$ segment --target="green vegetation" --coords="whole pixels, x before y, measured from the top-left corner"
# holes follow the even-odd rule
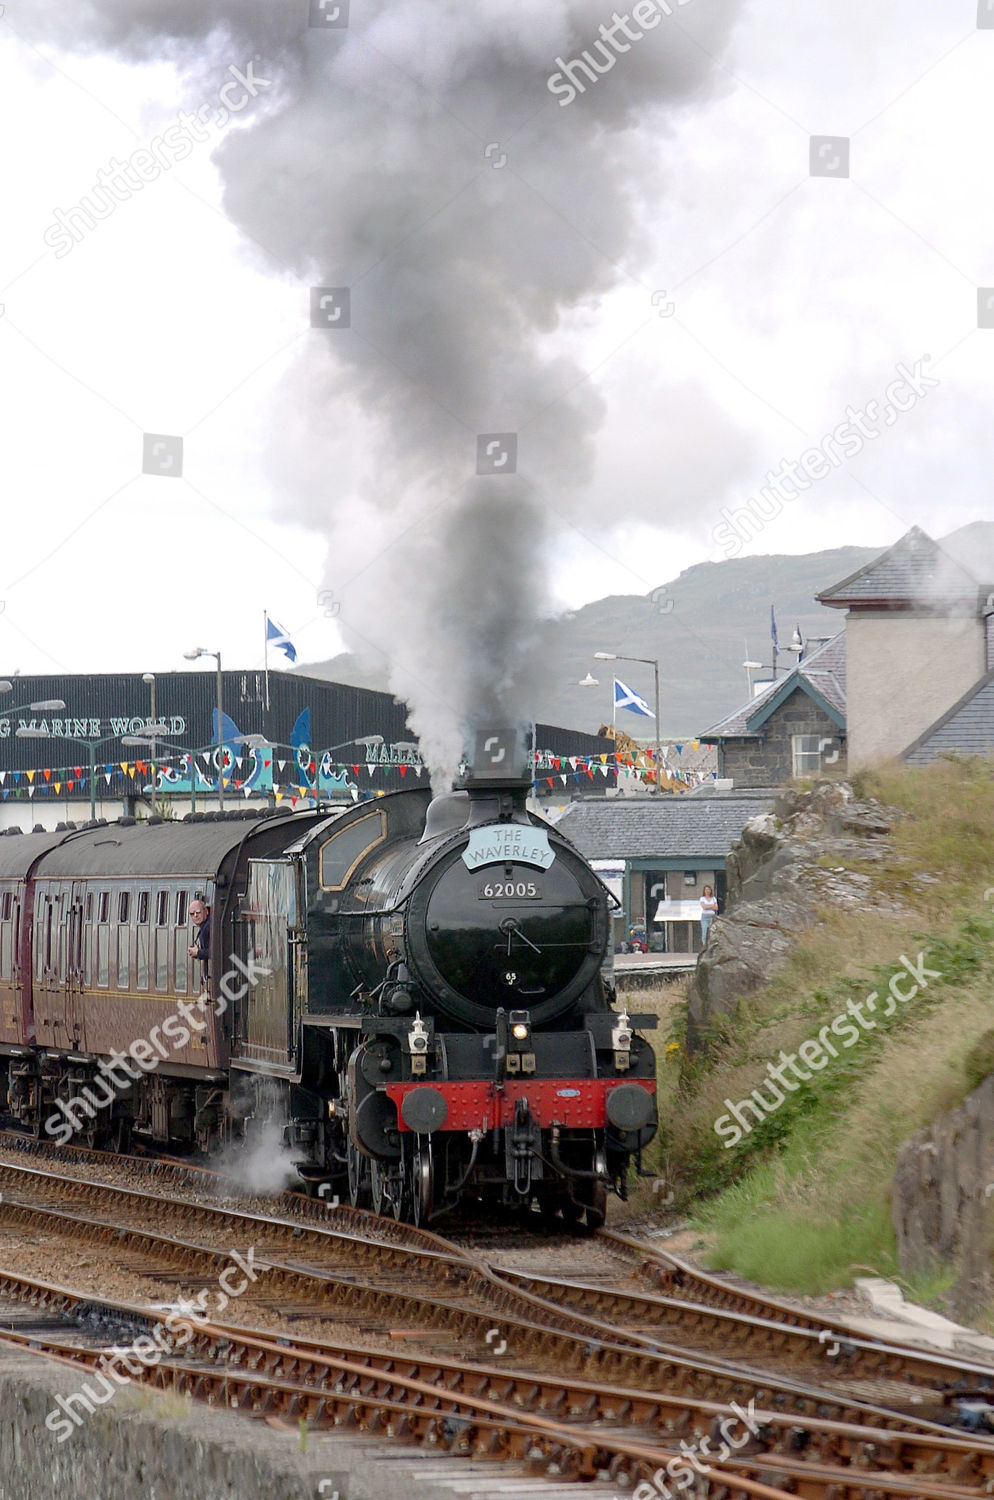
[[[910,1135],[964,1099],[994,1068],[994,889],[994,857],[988,832],[994,828],[994,765],[981,761],[944,762],[925,770],[890,768],[860,777],[855,790],[898,810],[885,860],[868,856],[850,867],[871,879],[869,906],[853,914],[829,909],[796,946],[789,963],[763,990],[749,997],[707,1057],[675,1074],[672,1058],[660,1048],[661,1136],[658,1159],[708,1243],[711,1262],[776,1287],[814,1293],[849,1284],[857,1274],[895,1274],[895,1242],[890,1223],[889,1190],[897,1154]],[[874,1025],[858,1030],[858,1040],[785,1094],[784,1100],[730,1148],[714,1124],[759,1087],[766,1101],[775,1102],[766,1065],[792,1053],[875,991]],[[885,1005],[892,976],[913,987],[903,956],[935,972],[907,1003]],[[939,1297],[950,1279],[942,1274],[917,1292]]]

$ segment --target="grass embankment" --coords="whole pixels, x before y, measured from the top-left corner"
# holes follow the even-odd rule
[[[711,1264],[785,1290],[818,1292],[850,1284],[856,1275],[897,1271],[888,1195],[898,1150],[911,1134],[962,1100],[994,1066],[994,895],[994,847],[994,766],[986,762],[945,762],[926,770],[890,768],[861,777],[855,789],[907,814],[894,822],[890,857],[851,864],[901,911],[823,912],[774,981],[740,1005],[733,1022],[705,1060],[680,1072],[665,1048],[665,1029],[658,1033],[661,1127],[658,1160],[701,1229]],[[806,1082],[787,1069],[782,1102],[753,1124],[754,1112],[743,1111],[749,1127],[731,1147],[730,1106],[747,1100],[755,1088],[772,1105],[776,1099],[767,1066],[826,1032],[838,1055],[826,1051]],[[907,1002],[887,1005],[890,980],[898,974],[904,994],[916,984],[901,956],[934,972]],[[856,1023],[853,1005],[872,1024]],[[878,997],[871,1011],[864,1002],[875,990]],[[714,1126],[724,1116],[724,1136]]]

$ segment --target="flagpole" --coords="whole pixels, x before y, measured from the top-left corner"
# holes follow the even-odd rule
[[[268,611],[264,610],[264,654],[265,676],[265,709],[268,716],[270,706],[269,685],[268,650],[268,640],[269,636],[268,623]]]

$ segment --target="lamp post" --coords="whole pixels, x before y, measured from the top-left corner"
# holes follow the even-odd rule
[[[63,711],[66,707],[65,702],[59,698],[49,700],[37,700],[26,704],[16,705],[10,708],[4,707],[0,712],[0,717],[8,717],[12,714],[26,709],[33,712],[46,711]],[[13,685],[0,683],[0,692],[10,691]]]
[[[655,716],[655,748],[656,770],[655,793],[659,795],[661,788],[661,773],[662,761],[660,735],[660,722],[659,659],[633,657],[615,653],[595,652],[595,659],[607,661],[623,660],[651,665],[654,672]]]
[[[102,744],[117,740],[118,736],[113,734],[94,740],[88,740],[66,735],[54,735],[40,729],[23,726],[15,730],[15,737],[20,738],[45,739],[57,739],[76,744],[83,745],[87,748],[89,765],[90,816],[91,822],[96,820],[95,766],[95,750]]]
[[[746,659],[741,665],[747,670],[747,677],[748,693],[750,700],[753,696],[753,685],[752,672],[755,670],[762,670],[763,663],[750,659]]]
[[[218,789],[219,811],[223,811],[224,759],[222,718],[223,720],[223,707],[222,702],[223,686],[221,653],[207,650],[203,648],[196,648],[183,654],[187,660],[195,660],[208,655],[216,660],[217,668],[217,740],[218,762]]]
[[[153,735],[158,728],[156,716],[156,682],[155,675],[149,671],[142,675],[142,681],[149,686],[150,696],[150,722],[148,728],[148,734]],[[153,758],[151,765],[151,771],[153,794],[153,811],[154,809],[154,800],[156,769]]]
[[[121,736],[121,746],[132,748],[147,746],[153,758],[156,753],[156,747],[160,744],[167,750],[172,750],[187,757],[189,762],[191,785],[191,813],[196,811],[195,765],[194,756],[202,750],[190,751],[183,747],[170,743],[163,738],[168,726],[163,722],[152,722],[144,734],[134,734]],[[152,778],[152,797],[153,811],[155,806],[155,784],[156,768],[154,757],[150,762]],[[212,749],[212,745],[200,748]]]
[[[315,767],[319,764],[321,758],[349,745],[360,744],[368,747],[384,744],[384,737],[379,734],[370,734],[351,738],[337,744],[322,748],[320,751],[313,752]],[[290,750],[296,754],[302,749],[311,747],[289,745],[284,742],[269,740],[266,736],[255,734],[242,736],[242,742],[250,748],[258,748],[262,745],[268,745],[272,748],[282,748]],[[416,749],[417,745],[398,742],[397,749]]]

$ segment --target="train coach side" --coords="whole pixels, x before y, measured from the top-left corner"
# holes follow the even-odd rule
[[[4,1016],[0,1053],[9,1059],[9,1106],[14,1117],[39,1135],[61,1120],[79,1124],[75,1132],[90,1145],[119,1142],[133,1127],[158,1142],[183,1142],[209,1149],[219,1144],[228,1123],[226,1108],[229,1058],[245,1021],[246,1004],[219,1002],[219,990],[235,955],[235,918],[251,851],[274,855],[288,842],[288,825],[316,819],[313,815],[136,822],[126,819],[53,835],[27,835],[0,843],[0,916],[10,906],[9,948],[12,962],[1,993]],[[58,1110],[88,1089],[97,1096],[111,1059],[134,1049],[154,1065],[131,1085],[118,1073],[113,1099],[96,1112]],[[208,1005],[189,1015],[204,980],[190,955],[189,903],[196,894],[213,907]]]

